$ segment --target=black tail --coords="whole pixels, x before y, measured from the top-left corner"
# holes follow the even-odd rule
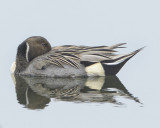
[[[115,59],[109,60],[105,60],[101,62],[102,65],[105,71],[105,75],[107,76],[108,75],[116,75],[125,64],[126,62],[140,51],[145,47],[141,48],[127,55],[124,55],[120,57],[118,57]]]

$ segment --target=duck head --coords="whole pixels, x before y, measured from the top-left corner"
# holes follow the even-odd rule
[[[42,55],[50,51],[51,50],[51,46],[49,42],[44,38],[39,36],[33,36],[28,38],[19,45],[17,50],[16,61],[16,65],[15,72],[13,73],[18,73],[24,70],[32,60],[38,56]]]

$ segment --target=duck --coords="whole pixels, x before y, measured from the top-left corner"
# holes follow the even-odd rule
[[[43,37],[39,36],[32,36],[23,41],[18,47],[17,50],[16,59],[14,63],[12,64],[11,69],[11,73],[16,75],[33,76],[57,77],[84,77],[101,76],[105,76],[116,75],[129,59],[130,59],[144,48],[145,47],[143,47],[132,52],[128,54],[116,54],[117,51],[114,49],[121,48],[126,48],[123,46],[127,43],[121,43],[110,46],[85,46],[67,45],[57,46],[51,47],[50,42],[49,44],[48,40]]]

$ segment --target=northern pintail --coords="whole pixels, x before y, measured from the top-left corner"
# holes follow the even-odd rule
[[[131,53],[123,55],[115,54],[116,53],[115,49],[118,48],[124,48],[121,46],[125,44],[126,43],[122,43],[111,46],[96,46],[92,47],[88,46],[79,46],[71,45],[57,46],[52,48],[49,42],[44,38],[40,36],[34,36],[28,38],[19,45],[17,51],[16,60],[13,64],[11,68],[11,72],[14,74],[31,76],[35,76],[58,77],[69,77],[92,76],[97,76],[116,75],[126,62],[136,54],[144,48],[141,48]]]

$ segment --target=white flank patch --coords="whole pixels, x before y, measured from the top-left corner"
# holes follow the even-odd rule
[[[98,79],[96,78],[92,79],[88,79],[85,85],[91,89],[100,90],[101,90],[103,86],[105,81],[105,77],[98,77]]]
[[[11,68],[10,69],[11,73],[13,74],[15,71],[16,67],[16,63],[15,60],[12,64]]]
[[[28,63],[29,61],[28,57],[29,49],[29,44],[26,42],[27,47],[26,52],[26,59]]]
[[[88,76],[105,76],[105,73],[103,68],[101,64],[102,63],[96,63],[92,65],[85,68],[85,72],[86,71]]]

